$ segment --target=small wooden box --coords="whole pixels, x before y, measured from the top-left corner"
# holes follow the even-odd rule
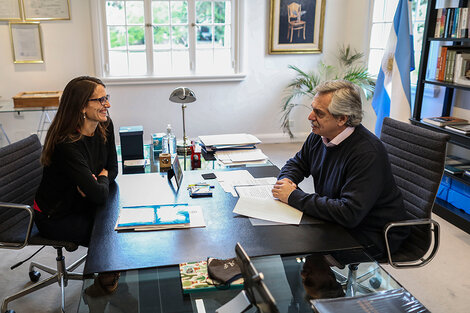
[[[38,91],[36,92],[21,92],[14,96],[13,99],[15,108],[36,107],[45,107],[58,106],[60,97],[62,93],[61,91]]]

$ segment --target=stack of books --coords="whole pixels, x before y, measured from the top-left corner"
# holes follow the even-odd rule
[[[232,149],[251,149],[255,148],[256,144],[262,143],[259,139],[254,136],[250,134],[229,134],[215,135],[199,136],[199,141],[202,148],[207,152],[214,152],[219,150]]]
[[[443,116],[439,117],[433,117],[423,118],[423,122],[434,125],[442,127],[449,125],[463,125],[468,124],[468,120],[460,118],[448,116]]]
[[[469,135],[470,133],[470,124],[464,124],[460,125],[448,125],[444,128],[454,132],[466,135]]]
[[[444,171],[447,173],[455,175],[461,175],[465,173],[465,171],[470,171],[470,160],[462,158],[452,155],[447,155],[446,158]]]

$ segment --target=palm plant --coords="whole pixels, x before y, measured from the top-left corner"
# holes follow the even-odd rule
[[[322,82],[327,80],[342,79],[347,80],[359,86],[363,91],[366,99],[370,99],[373,95],[375,84],[365,65],[362,61],[364,54],[351,49],[349,45],[340,47],[337,58],[338,66],[328,65],[320,60],[317,71],[307,73],[294,65],[287,66],[297,72],[297,76],[288,84],[285,90],[285,94],[281,110],[282,114],[281,119],[281,126],[284,133],[288,133],[291,139],[294,136],[290,128],[290,115],[293,109],[298,106],[302,106],[309,109],[309,106],[305,105],[302,100],[306,97],[311,100],[315,95],[314,88]]]

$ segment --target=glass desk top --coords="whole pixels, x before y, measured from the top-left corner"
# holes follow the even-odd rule
[[[344,252],[337,252],[326,255],[319,254],[286,256],[271,256],[251,258],[258,272],[262,272],[264,276],[264,281],[274,298],[280,312],[313,312],[310,301],[312,299],[355,296],[400,288],[402,287],[382,268],[360,250],[351,250]],[[198,291],[183,295],[178,265],[122,272],[118,282],[118,287],[113,293],[97,295],[90,292],[94,283],[94,277],[89,277],[84,280],[78,313],[91,312],[138,312],[142,313],[151,312],[201,312],[196,309],[196,299],[199,305],[203,304],[206,312],[213,312],[239,294],[241,289],[222,289],[206,291]],[[352,272],[348,264],[358,264],[355,281],[352,278]],[[256,308],[252,307],[246,312],[256,312]]]

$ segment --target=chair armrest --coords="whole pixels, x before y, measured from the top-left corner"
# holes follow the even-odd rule
[[[10,209],[23,210],[27,212],[29,216],[29,221],[28,226],[24,240],[22,243],[15,243],[1,242],[0,244],[0,248],[19,249],[20,249],[26,246],[32,230],[33,222],[34,211],[32,207],[28,205],[22,204],[2,202],[0,202],[0,213],[6,209]]]
[[[412,220],[405,220],[396,222],[392,222],[387,224],[384,229],[384,234],[387,252],[388,261],[391,266],[395,268],[416,267],[420,267],[425,265],[431,261],[434,257],[439,247],[439,241],[440,227],[438,223],[432,219],[414,219]],[[395,227],[414,226],[418,226],[421,225],[430,225],[432,230],[434,234],[434,242],[431,253],[425,258],[421,258],[419,263],[414,261],[406,262],[397,262],[393,261],[388,239],[388,234],[391,229]]]

